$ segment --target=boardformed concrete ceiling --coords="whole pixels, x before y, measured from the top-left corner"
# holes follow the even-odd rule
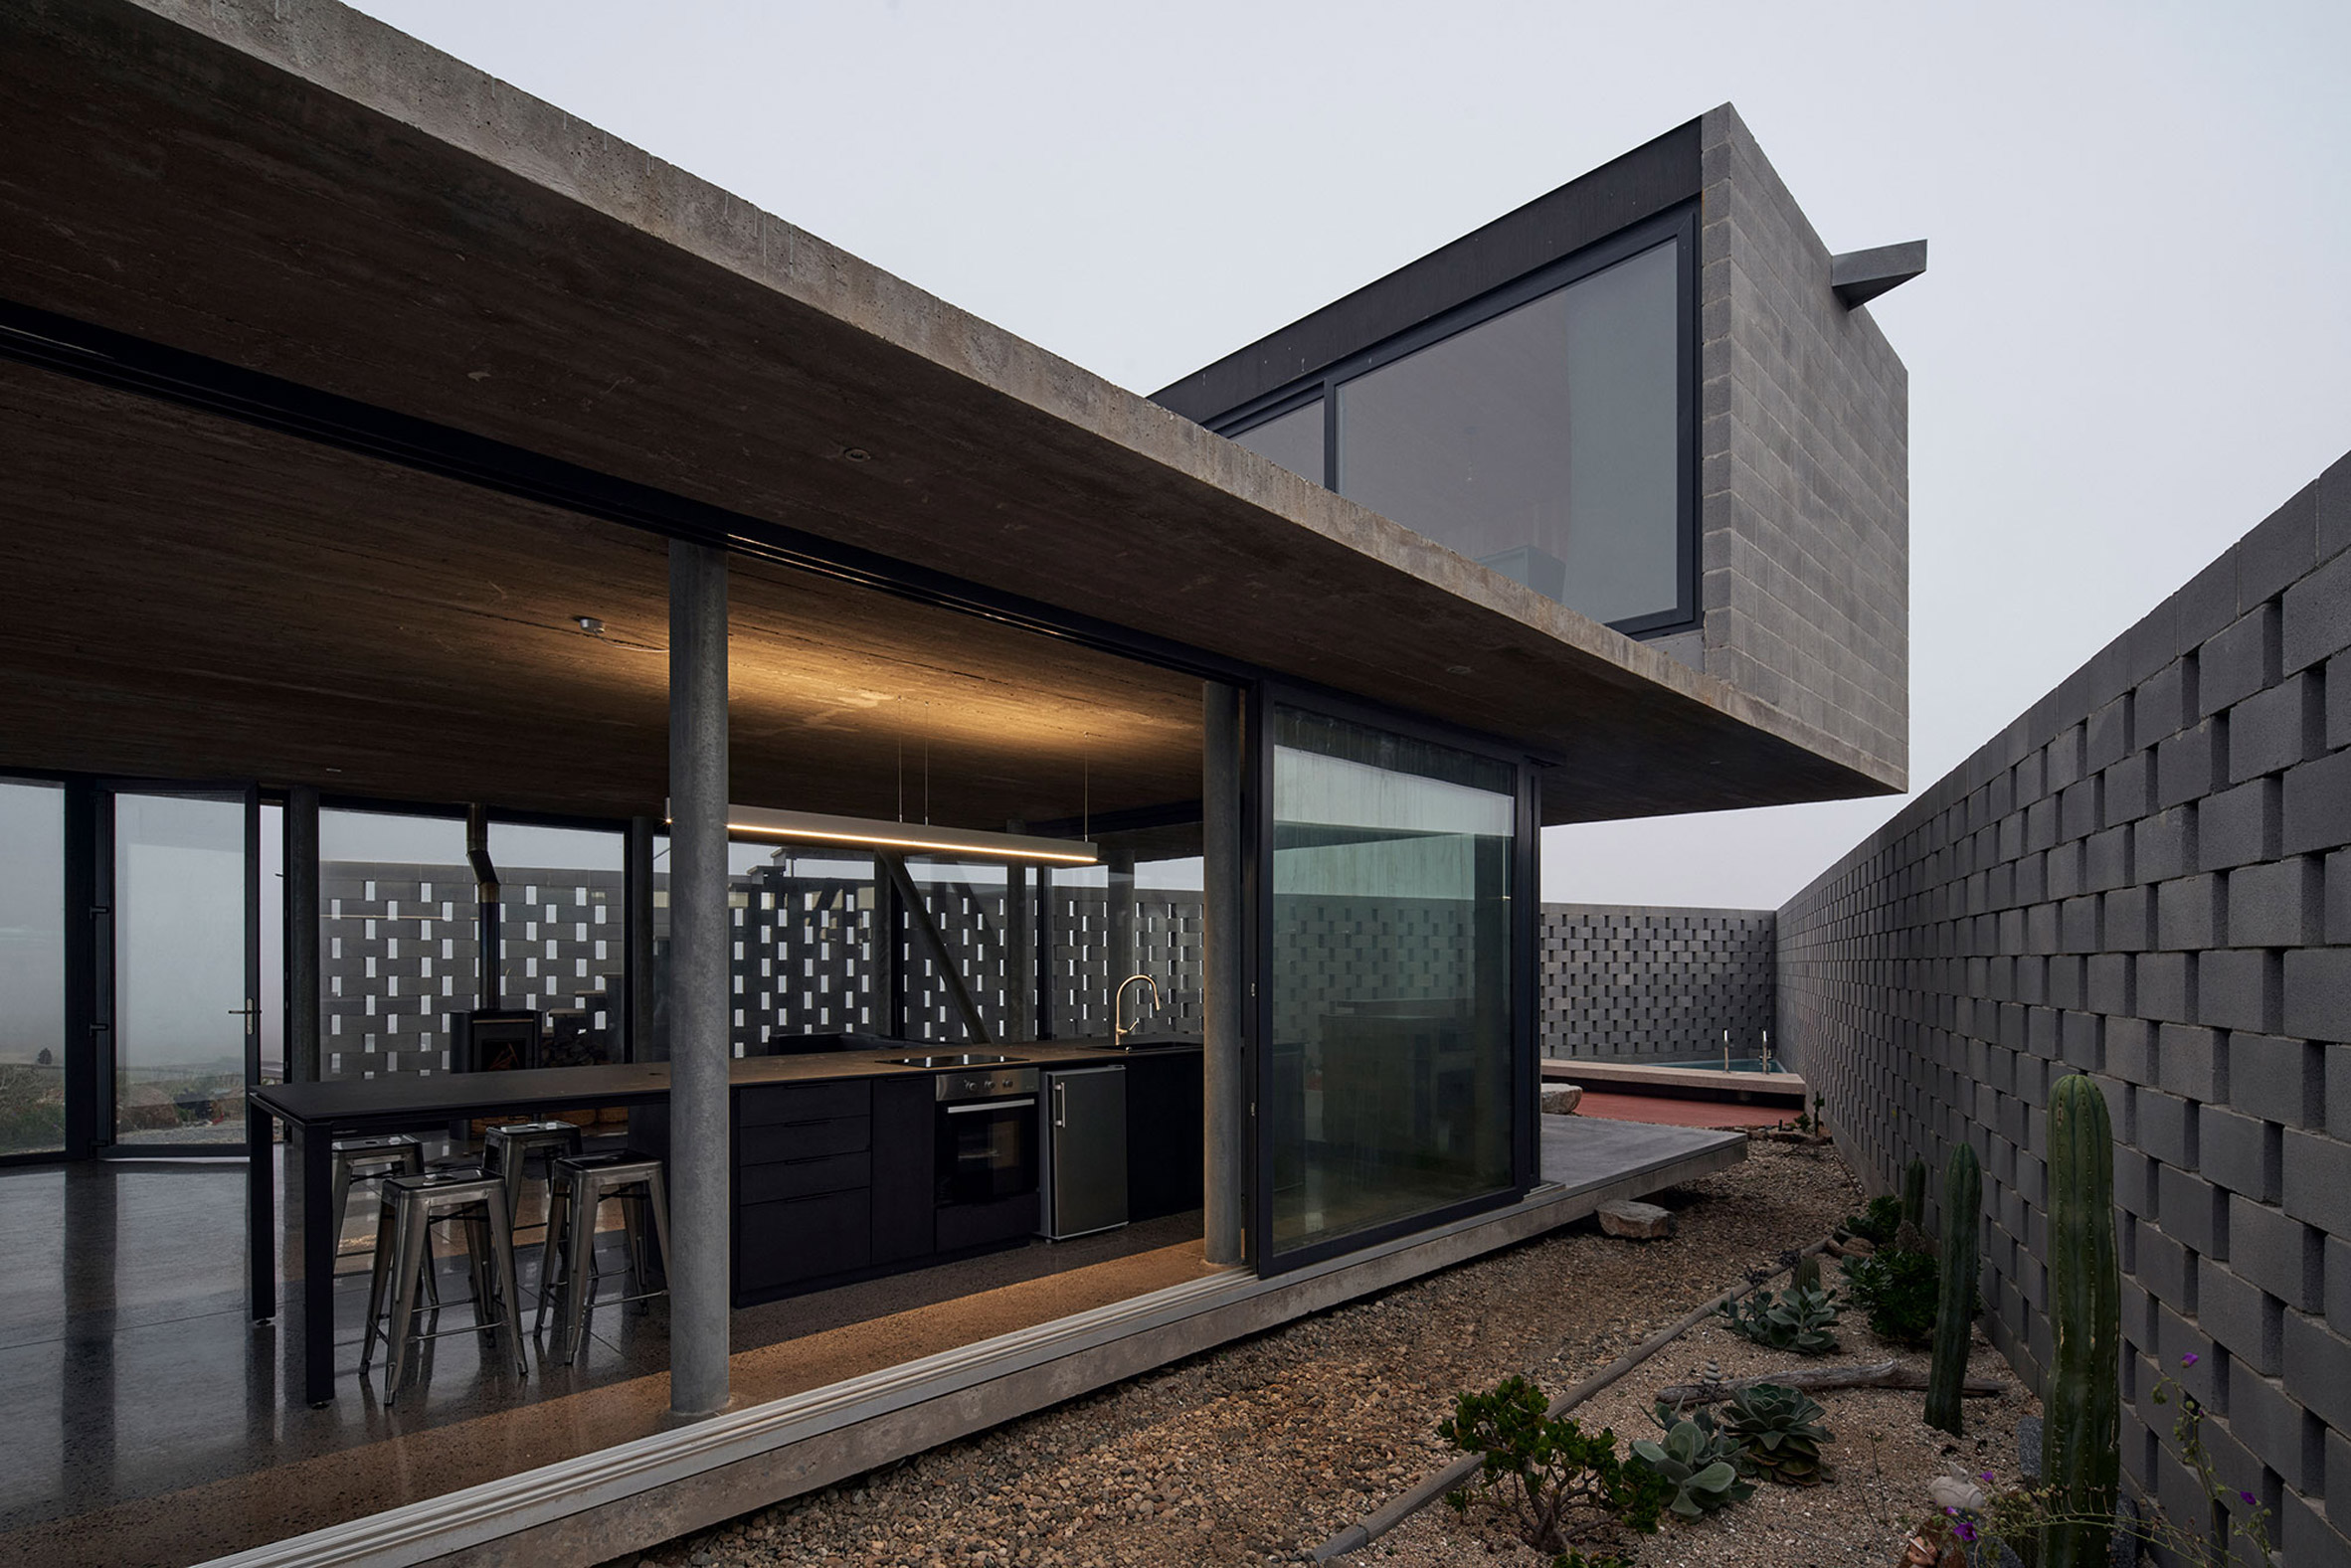
[[[0,766],[322,785],[332,792],[592,815],[657,814],[666,791],[667,549],[659,537],[19,365],[0,364],[0,448],[9,451],[8,522],[0,557]],[[1196,798],[1200,787],[1198,681],[967,615],[739,556],[729,576],[732,795],[742,802],[882,817],[926,812],[940,823],[984,828]],[[601,636],[582,630],[577,615],[602,619]]]
[[[1214,654],[1220,660],[1485,732],[1549,762],[1544,817],[1558,821],[1849,796],[1899,788],[1899,773],[1760,700],[1623,637],[395,31],[321,0],[90,0],[0,9],[10,90],[0,96],[0,297],[656,487],[769,526],[796,529]],[[228,532],[276,527],[257,503]],[[346,700],[322,680],[317,706]],[[925,646],[965,648],[941,630]]]

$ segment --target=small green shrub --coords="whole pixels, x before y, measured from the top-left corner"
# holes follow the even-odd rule
[[[1881,1247],[1892,1242],[1902,1220],[1902,1202],[1899,1196],[1893,1194],[1882,1194],[1869,1200],[1862,1214],[1847,1214],[1841,1223],[1844,1231],[1868,1240]]]
[[[1655,1532],[1661,1512],[1676,1494],[1673,1484],[1643,1466],[1627,1466],[1618,1458],[1616,1435],[1608,1428],[1587,1436],[1571,1417],[1549,1417],[1543,1392],[1526,1378],[1513,1375],[1489,1393],[1458,1395],[1453,1415],[1438,1424],[1439,1435],[1458,1450],[1483,1456],[1474,1490],[1502,1510],[1519,1536],[1537,1551],[1572,1556],[1571,1543],[1612,1522],[1643,1533]],[[1465,1513],[1473,1500],[1471,1487],[1448,1493],[1447,1502]],[[1607,1559],[1595,1559],[1581,1568],[1606,1568]]]
[[[1730,1328],[1741,1336],[1769,1348],[1805,1355],[1830,1354],[1839,1348],[1837,1339],[1830,1331],[1840,1315],[1835,1294],[1815,1286],[1799,1286],[1780,1294],[1759,1291],[1738,1304],[1726,1304],[1718,1309]]]
[[[1939,1265],[1931,1255],[1889,1248],[1866,1257],[1848,1259],[1844,1265],[1844,1294],[1851,1304],[1865,1313],[1871,1329],[1882,1338],[1902,1344],[1923,1345],[1930,1341],[1938,1309]]]
[[[1665,1433],[1664,1441],[1642,1440],[1630,1445],[1635,1460],[1675,1486],[1669,1510],[1682,1517],[1695,1519],[1727,1503],[1747,1498],[1755,1488],[1741,1475],[1740,1464],[1743,1452],[1738,1442],[1722,1432],[1703,1413],[1695,1418],[1675,1418],[1661,1406],[1657,1418]]]
[[[1719,1424],[1722,1433],[1738,1443],[1752,1472],[1778,1484],[1814,1485],[1831,1478],[1820,1452],[1820,1446],[1833,1440],[1833,1434],[1816,1424],[1826,1411],[1798,1389],[1771,1383],[1759,1383],[1731,1392]]]

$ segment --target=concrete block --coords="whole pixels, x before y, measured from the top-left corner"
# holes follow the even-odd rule
[[[2281,1126],[2209,1104],[2201,1110],[2199,1118],[2200,1171],[2209,1179],[2256,1202],[2275,1203],[2280,1194]]]
[[[2232,1368],[2232,1417],[2236,1414],[2235,1391],[2237,1373],[2247,1368],[2266,1378],[2280,1375],[2283,1303],[2207,1256],[2198,1262],[2197,1325],[2230,1352],[2240,1365]]]
[[[2136,1227],[2134,1278],[2156,1303],[2182,1312],[2194,1309],[2196,1285],[2195,1261],[2184,1243],[2144,1217]]]
[[[2200,716],[2196,710],[2189,662],[2174,657],[2141,682],[2133,694],[2131,712],[2133,745],[2146,750],[2195,723]]]
[[[2207,949],[2220,945],[2226,937],[2225,906],[2226,879],[2218,874],[2204,874],[2167,881],[2155,885],[2156,945],[2162,950],[2191,951]]]
[[[2351,848],[2330,853],[2324,860],[2324,934],[2321,940],[2329,944],[2351,944]]]
[[[2126,826],[2116,826],[2092,834],[2082,842],[2082,887],[2089,891],[2106,891],[2133,883],[2130,829]]]
[[[2282,956],[2282,1032],[2314,1041],[2333,1042],[2351,1041],[2351,948],[2327,947],[2290,951]]]
[[[2203,644],[2235,622],[2240,617],[2236,580],[2237,560],[2234,548],[2214,560],[2172,596],[2181,653],[2197,652]]]
[[[2199,1021],[2220,1028],[2277,1032],[2282,1028],[2282,956],[2265,950],[2223,949],[2205,952],[2197,957],[2196,1008]]]
[[[2324,1234],[2293,1220],[2276,1207],[2261,1205],[2241,1196],[2229,1199],[2230,1269],[2295,1308],[2318,1311],[2324,1289]]]
[[[2338,553],[2351,548],[2351,455],[2333,463],[2314,483],[2316,518],[2316,559],[2324,563]]]
[[[2136,1084],[2154,1083],[2157,1079],[2156,1033],[2159,1026],[2145,1019],[2132,1016],[2112,1016],[2105,1019],[2103,1030],[2103,1071]],[[2093,993],[2092,1006],[2102,1012],[2128,1013],[2128,1008],[2112,1009],[2098,1008]],[[2092,959],[2093,973],[2099,959]]]
[[[2351,1144],[2318,1132],[2290,1130],[2281,1132],[2281,1207],[2286,1215],[2335,1236],[2351,1238]]]
[[[2322,864],[2316,857],[2292,857],[2234,869],[2228,874],[2226,904],[2227,945],[2239,948],[2288,948],[2323,943],[2324,915]]]
[[[2321,1287],[2319,1298],[2324,1304],[2328,1322],[2339,1333],[2351,1335],[2351,1239],[2323,1235],[2320,1241],[2321,1263],[2320,1267]]]
[[[2303,1422],[2306,1408],[2286,1392],[2274,1364],[2257,1373],[2254,1362],[2232,1342],[2229,1347],[2240,1363],[2231,1368],[2228,1425],[2236,1440],[2278,1472],[2288,1485],[2300,1490],[2319,1479],[2304,1474]],[[2276,1332],[2282,1337],[2281,1317]]]
[[[2198,650],[2199,703],[2203,714],[2218,713],[2277,680],[2279,673],[2279,614],[2275,604],[2263,602],[2207,640]]]
[[[2205,796],[2224,781],[2226,773],[2225,724],[2214,717],[2202,717],[2195,725],[2160,741],[2156,748],[2156,805],[2173,806]]]
[[[2324,749],[2325,715],[2321,682],[2313,672],[2295,674],[2233,705],[2228,712],[2229,782],[2238,783],[2294,766]]]
[[[2136,1123],[2134,1141],[2150,1156],[2165,1165],[2184,1170],[2194,1170],[2198,1163],[2197,1127],[2197,1106],[2179,1097],[2143,1089],[2133,1095]]]
[[[2101,805],[2101,826],[2116,826],[2133,821],[2149,813],[2155,806],[2154,776],[2154,751],[2132,752],[2108,767],[2098,777]]]
[[[2226,1100],[2226,1046],[2215,1028],[2164,1023],[2158,1027],[2156,1088],[2194,1102],[2211,1103]]]
[[[2325,667],[2325,744],[2331,749],[2351,748],[2351,652],[2329,659]]]
[[[2154,890],[2144,885],[2111,889],[2102,895],[2103,902],[2100,914],[2100,930],[2106,955],[2123,955],[2147,950],[2153,946]],[[2351,891],[2346,891],[2345,903],[2351,906]]]
[[[2133,823],[2133,864],[2139,881],[2152,883],[2178,877],[2197,869],[2195,806],[2179,803]]]
[[[2164,1233],[2198,1254],[2221,1257],[2227,1255],[2226,1192],[2193,1173],[2166,1162],[2158,1168],[2156,1217]]]
[[[2230,1101],[2232,1107],[2253,1116],[2293,1128],[2317,1128],[2324,1125],[2324,1062],[2321,1048],[2304,1039],[2238,1031],[2229,1041]]]
[[[2066,786],[2057,796],[2059,817],[2058,834],[2062,840],[2082,839],[2100,826],[2101,805],[2098,793],[2098,778],[2094,774]]]
[[[2277,778],[2261,778],[2207,795],[2197,806],[2199,866],[2205,870],[2224,869],[2275,857],[2280,853],[2280,789]],[[2283,776],[2289,783],[2300,768]]]
[[[2185,1022],[2195,1022],[2193,955],[2184,951],[2141,954],[2134,959],[2134,985],[2138,1013],[2151,1019]]]
[[[2286,1564],[2351,1565],[2351,1534],[2336,1522],[2338,1515],[2322,1515],[2315,1506],[2294,1493],[2286,1492],[2278,1500],[2270,1532],[2272,1541],[2279,1547],[2279,1559]]]
[[[2351,555],[2342,555],[2330,561],[2284,591],[2281,623],[2281,667],[2288,673],[2303,670],[2351,646]]]
[[[2239,563],[2238,586],[2241,610],[2289,591],[2289,586],[2310,574],[2316,562],[2317,481],[2311,482],[2242,538],[2236,547]]]
[[[2332,1332],[2323,1322],[2300,1311],[2286,1311],[2283,1326],[2283,1353],[2287,1365],[2295,1369],[2295,1390],[2315,1414],[2338,1430],[2351,1430],[2351,1340]]]
[[[2330,851],[2351,844],[2351,750],[2344,750],[2286,771],[2283,777],[2282,853],[2295,854]],[[2205,829],[2200,813],[2200,833]]]

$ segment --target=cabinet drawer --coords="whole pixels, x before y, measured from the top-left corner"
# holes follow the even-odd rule
[[[865,1080],[800,1085],[761,1085],[737,1090],[736,1120],[739,1127],[763,1126],[852,1117],[863,1118],[871,1115],[870,1082]]]
[[[795,1199],[869,1187],[871,1178],[870,1154],[864,1151],[748,1166],[737,1176],[735,1197],[739,1204],[755,1204],[776,1200]]]
[[[787,1201],[745,1204],[738,1211],[735,1265],[739,1291],[754,1292],[867,1267],[870,1261],[870,1210],[867,1191],[859,1190]]]
[[[862,1151],[870,1147],[870,1120],[861,1116],[741,1128],[736,1138],[736,1163],[741,1168]]]

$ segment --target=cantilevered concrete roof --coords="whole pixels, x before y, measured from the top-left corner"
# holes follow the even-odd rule
[[[1206,663],[1313,683],[1501,736],[1558,765],[1545,786],[1545,818],[1558,821],[1847,796],[1899,788],[1899,771],[1751,696],[1627,639],[402,34],[320,0],[90,0],[9,7],[0,21],[10,80],[0,106],[0,298],[722,509],[746,545],[782,529],[859,549],[1203,654]],[[453,507],[443,548],[459,573],[476,545]],[[273,505],[270,465],[258,456],[249,500],[258,527]]]

